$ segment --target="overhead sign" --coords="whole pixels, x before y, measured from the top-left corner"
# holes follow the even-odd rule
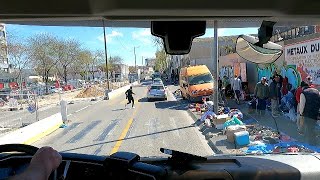
[[[315,84],[320,84],[320,39],[313,39],[313,40],[301,42],[301,43],[294,44],[285,46],[285,60],[287,65],[295,65],[300,75],[301,79],[301,80],[305,80],[308,75],[312,76],[314,85]]]

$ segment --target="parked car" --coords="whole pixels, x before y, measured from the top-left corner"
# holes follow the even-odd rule
[[[162,84],[153,84],[148,88],[147,99],[149,102],[152,99],[158,99],[167,100],[167,87]]]
[[[153,80],[153,84],[163,84],[162,80],[160,78],[156,78]]]

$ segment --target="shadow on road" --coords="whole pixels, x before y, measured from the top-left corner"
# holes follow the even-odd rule
[[[141,98],[137,101],[140,102],[148,102],[147,98],[143,97],[145,98]]]
[[[113,111],[121,111],[126,109],[124,108],[121,108],[112,110]]]
[[[150,136],[158,134],[170,132],[178,130],[190,128],[195,127],[192,125],[188,125],[190,126],[186,126],[172,129],[160,131],[158,132],[150,133],[142,135],[135,136],[121,139],[117,140],[114,140],[102,142],[88,145],[80,147],[69,149],[62,151],[60,152],[67,152],[69,151],[81,149],[90,147],[100,145],[111,143],[119,141],[122,141],[132,139],[143,137]]]
[[[155,103],[155,107],[161,109],[166,109],[181,110],[187,110],[188,108],[188,104],[183,101],[165,101],[163,102],[157,102]]]

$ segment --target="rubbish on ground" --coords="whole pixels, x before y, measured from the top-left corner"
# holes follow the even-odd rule
[[[223,127],[226,128],[231,125],[243,125],[243,122],[236,117],[234,116],[235,117],[231,117],[233,118],[227,121],[223,124]]]
[[[237,109],[232,109],[231,111],[230,109],[229,116],[231,117],[235,116],[239,119],[242,119],[243,117],[243,115],[241,111]]]
[[[227,141],[234,143],[234,135],[235,137],[234,133],[242,131],[246,131],[246,126],[240,125],[230,125],[232,126],[228,126],[226,130]]]
[[[238,146],[244,146],[249,144],[250,142],[249,138],[249,134],[248,131],[241,131],[239,132],[235,132],[234,135],[235,144]]]
[[[231,118],[226,114],[224,114],[222,115],[215,116],[214,120],[213,118],[213,123],[215,126],[220,125],[219,127],[222,125],[223,128],[223,124],[229,119]]]

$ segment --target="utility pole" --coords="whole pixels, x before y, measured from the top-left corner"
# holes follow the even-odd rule
[[[134,47],[134,51],[135,65],[135,72],[137,73],[136,59],[136,55],[135,48],[137,47]]]
[[[214,112],[217,113],[218,113],[218,92],[219,94],[218,85],[219,72],[218,67],[218,47],[218,24],[217,20],[214,20],[214,40],[212,48],[212,52],[213,68],[214,86],[213,96],[214,108]]]
[[[107,88],[109,91],[109,75],[108,64],[107,55],[107,51],[106,36],[106,32],[104,19],[102,19],[103,26],[104,42],[105,59],[106,63],[106,70],[107,84]]]

